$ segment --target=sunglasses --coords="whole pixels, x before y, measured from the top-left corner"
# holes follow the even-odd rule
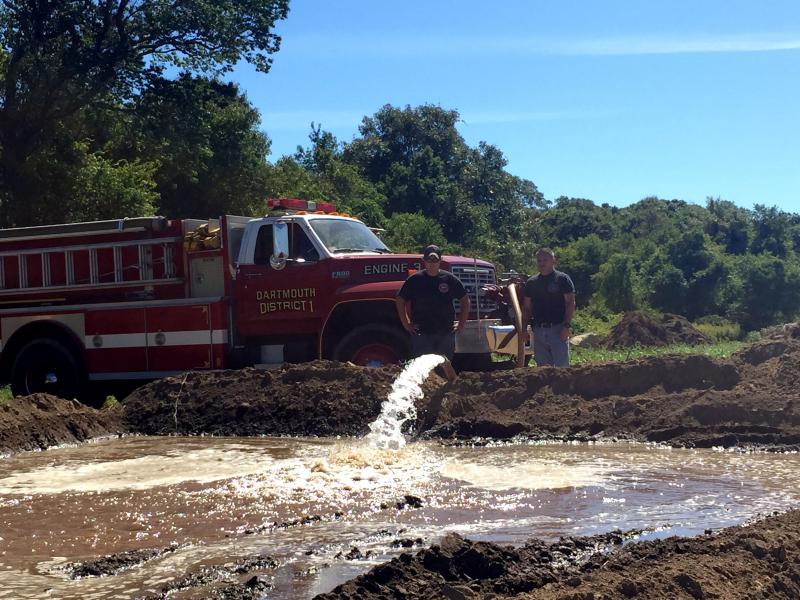
[[[425,257],[424,260],[426,262],[440,262],[440,258],[432,256],[428,257]]]

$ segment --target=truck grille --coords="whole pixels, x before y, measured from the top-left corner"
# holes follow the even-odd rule
[[[496,279],[494,267],[475,266],[466,264],[468,265],[455,265],[451,266],[450,270],[462,283],[465,287],[470,298],[471,304],[471,313],[477,312],[476,307],[480,306],[480,313],[482,317],[497,309],[497,303],[485,296],[481,291],[481,287],[488,284],[496,284]],[[454,300],[454,307],[457,312],[459,309],[459,302]],[[480,304],[478,301],[480,295]]]

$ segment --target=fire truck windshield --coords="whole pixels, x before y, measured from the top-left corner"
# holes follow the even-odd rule
[[[360,252],[367,252],[390,253],[391,251],[365,224],[359,221],[341,219],[320,218],[308,220],[311,227],[331,253]]]

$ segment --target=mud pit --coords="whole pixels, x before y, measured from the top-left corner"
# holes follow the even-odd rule
[[[0,556],[0,590],[14,590],[13,598],[39,598],[47,594],[61,599],[155,597],[187,598],[238,597],[308,598],[331,590],[362,573],[376,567],[383,591],[404,588],[413,597],[438,597],[447,582],[511,594],[574,572],[597,550],[611,549],[632,538],[611,530],[643,530],[645,539],[678,534],[692,535],[740,522],[756,513],[783,509],[800,501],[795,477],[800,457],[701,450],[677,450],[641,444],[521,444],[490,447],[448,447],[432,442],[413,443],[398,451],[381,451],[350,440],[269,438],[160,438],[134,437],[11,457],[0,463],[0,528],[3,546]],[[472,542],[458,541],[455,560],[424,549],[450,533],[468,537]],[[380,564],[401,554],[421,552],[416,560],[402,559],[415,568],[382,570]],[[348,597],[366,597],[360,587]]]
[[[788,449],[800,447],[800,341],[784,335],[744,349],[727,362],[699,356],[672,356],[566,370],[538,369],[462,375],[453,385],[431,376],[411,435],[431,439],[389,454],[330,439],[130,438],[8,458],[0,462],[1,589],[13,589],[18,597],[40,597],[46,589],[55,597],[305,598],[337,588],[333,597],[450,597],[527,592],[546,598],[657,597],[736,597],[725,590],[745,590],[756,579],[767,597],[795,598],[798,580],[797,514],[792,512],[744,530],[736,529],[706,538],[661,540],[664,535],[696,535],[766,513],[798,506],[797,455],[674,449],[602,440],[657,441],[671,446]],[[132,396],[114,418],[53,399],[42,399],[26,423],[22,404],[4,421],[0,406],[0,441],[13,429],[74,413],[50,436],[23,447],[40,447],[119,430],[153,434],[277,435],[362,435],[377,415],[398,369],[371,370],[321,361],[269,373],[254,371],[193,374],[149,384]],[[645,543],[632,545],[616,530],[644,530]],[[600,443],[540,445],[547,441],[596,440]],[[515,437],[509,447],[490,441]],[[604,552],[625,540],[623,551]],[[374,567],[370,575],[344,583]]]

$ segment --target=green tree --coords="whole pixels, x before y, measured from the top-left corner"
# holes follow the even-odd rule
[[[417,213],[396,213],[387,219],[386,227],[387,231],[383,238],[385,242],[394,252],[419,253],[427,244],[434,244],[446,247],[447,242],[439,225],[435,221]]]
[[[155,175],[159,194],[158,209],[160,213],[174,217],[215,217],[225,213],[242,214],[264,213],[266,206],[264,192],[267,169],[266,159],[270,143],[266,135],[259,130],[260,115],[234,84],[183,74],[175,80],[158,79],[133,102],[128,135],[121,136],[117,152],[126,156],[150,156],[159,158],[159,167]]]
[[[737,206],[729,201],[708,197],[706,207],[712,217],[708,222],[706,231],[713,240],[722,245],[726,253],[740,255],[747,252],[752,236],[753,222],[752,214],[747,210]]]
[[[792,234],[792,227],[797,224],[797,217],[780,210],[776,206],[768,207],[764,205],[756,204],[754,208],[754,214],[755,236],[752,243],[752,251],[756,253],[767,252],[779,257],[785,257],[789,248],[793,245]]]
[[[323,199],[334,203],[340,211],[354,214],[369,224],[375,226],[382,226],[386,220],[384,214],[386,199],[375,184],[365,179],[355,165],[344,162],[342,155],[342,148],[335,136],[312,123],[312,130],[309,136],[311,144],[308,148],[299,147],[293,159],[305,168],[319,184],[320,193],[324,195]]]
[[[65,221],[82,221],[119,218],[121,216],[139,216],[155,214],[155,204],[158,198],[154,176],[158,164],[151,162],[110,160],[100,153],[88,154],[76,178],[76,189],[73,195],[74,201],[69,203],[69,212],[63,217]]]
[[[371,117],[365,117],[359,129],[359,136],[344,146],[342,156],[344,161],[357,167],[366,179],[375,184],[386,198],[386,213],[420,213],[437,221],[449,242],[477,249],[490,249],[507,258],[515,254],[510,245],[522,235],[525,219],[523,208],[527,206],[546,206],[545,201],[533,183],[512,176],[505,171],[506,161],[499,149],[483,142],[477,148],[470,148],[457,130],[459,112],[430,105],[400,108],[386,105]]]
[[[649,260],[644,269],[644,276],[647,291],[646,296],[647,304],[660,311],[684,315],[689,285],[682,270],[673,265],[663,253],[658,252]]]
[[[552,246],[564,246],[574,241],[593,234],[602,239],[610,239],[614,233],[611,219],[613,212],[610,208],[598,206],[590,200],[578,198],[562,197],[557,198],[552,209],[544,211],[541,215],[542,236],[545,244]]]
[[[611,311],[616,312],[628,311],[637,307],[636,294],[634,287],[634,281],[636,277],[633,262],[629,256],[619,254],[615,254],[603,265],[595,276],[595,283],[600,297]]]
[[[742,324],[745,329],[751,330],[792,319],[797,316],[800,303],[800,265],[796,258],[787,261],[766,253],[751,255],[736,257],[732,270],[735,275],[736,292],[730,299],[725,315],[729,318]]]
[[[114,107],[127,103],[169,65],[193,72],[225,72],[244,59],[263,71],[270,69],[270,55],[278,50],[280,39],[271,31],[275,23],[288,14],[288,0],[199,0],[178,4],[164,0],[68,0],[57,2],[28,2],[9,0],[0,5],[0,178],[1,202],[0,225],[24,225],[49,220],[50,209],[32,208],[35,203],[55,205],[61,200],[48,185],[52,179],[30,170],[30,162],[44,163],[40,156],[57,155],[59,131],[88,108],[105,102]]]
[[[620,210],[615,220],[620,233],[629,234],[635,239],[648,239],[660,245],[668,242],[677,236],[690,231],[704,230],[709,217],[708,212],[703,207],[680,200],[665,200],[654,197],[649,197]]]

